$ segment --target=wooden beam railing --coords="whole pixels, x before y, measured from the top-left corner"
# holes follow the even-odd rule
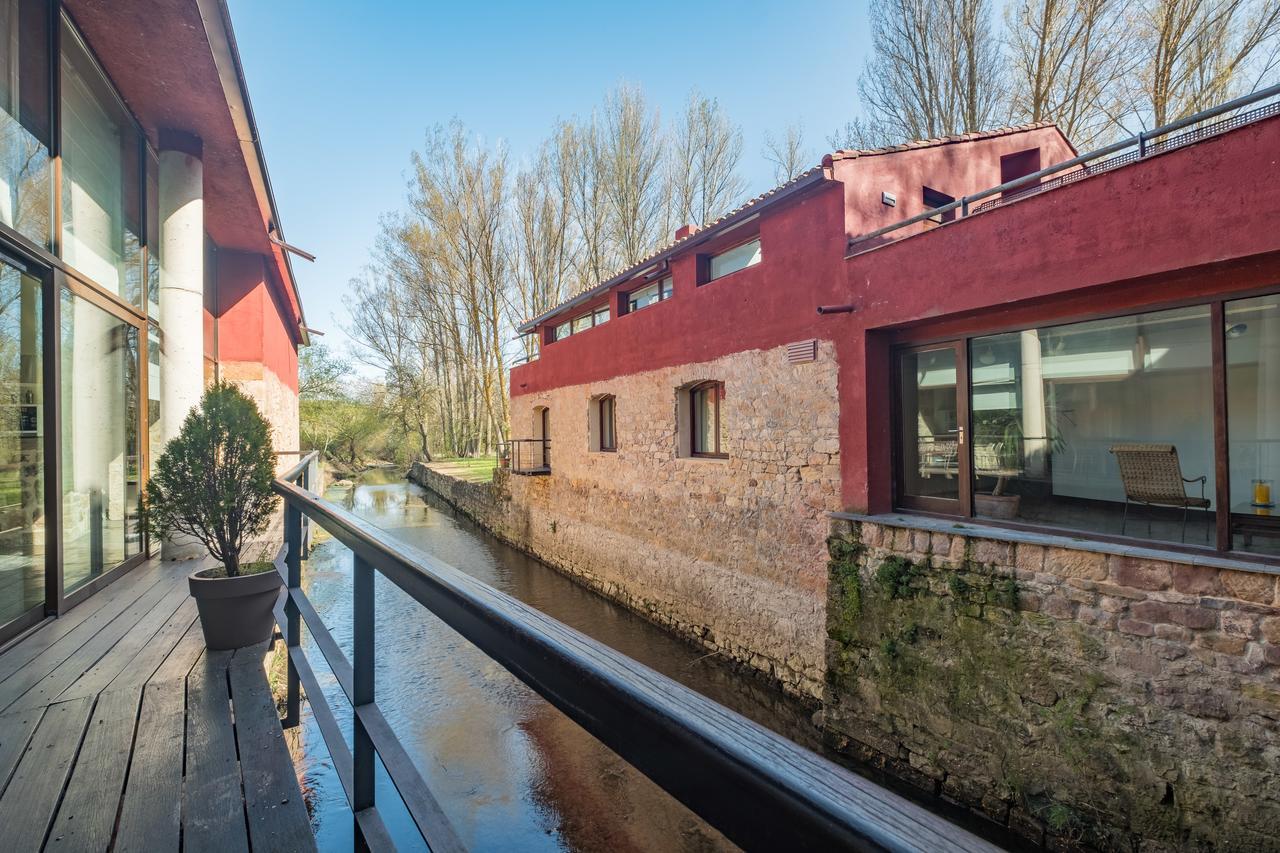
[[[374,755],[380,759],[427,845],[435,852],[464,849],[455,830],[378,707],[374,679],[374,573],[382,575],[737,844],[747,849],[912,850],[993,851],[997,848],[910,801],[840,767],[422,551],[412,547],[299,485],[308,458],[272,484],[285,503],[286,542],[282,569],[288,588],[276,615],[288,644],[288,721],[299,719],[300,688],[304,688],[317,725],[328,747],[355,818],[357,840],[370,849],[391,849],[394,845],[378,813],[373,784]],[[302,517],[309,518],[354,552],[354,636],[352,661],[348,661],[301,588]],[[353,709],[355,736],[350,750],[299,641],[304,622]]]

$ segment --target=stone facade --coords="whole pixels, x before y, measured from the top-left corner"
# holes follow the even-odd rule
[[[959,802],[1053,849],[1214,850],[1280,850],[1280,580],[1273,574],[1183,563],[1123,548],[1089,550],[1065,538],[1053,543],[1015,534],[1001,539],[865,521],[837,521],[829,541],[828,670],[823,720],[830,743],[862,759],[875,761],[923,788]]]
[[[839,508],[838,410],[833,346],[823,341],[813,362],[789,364],[785,347],[739,353],[712,361],[647,372],[512,399],[512,437],[529,437],[539,407],[550,409],[551,475],[499,477],[500,513],[480,521],[504,538],[643,615],[777,680],[788,691],[816,700],[821,692],[826,581],[823,549],[828,513]],[[677,441],[678,390],[704,380],[719,380],[726,386],[722,409],[724,459],[681,458]],[[592,398],[603,393],[616,397],[617,452],[589,452],[589,409]]]
[[[297,451],[300,446],[299,400],[297,391],[284,382],[274,371],[259,362],[224,361],[218,363],[218,375],[223,380],[233,383],[255,402],[270,425],[273,447],[278,451]],[[277,459],[277,473],[292,467],[298,462],[298,456],[282,455]]]

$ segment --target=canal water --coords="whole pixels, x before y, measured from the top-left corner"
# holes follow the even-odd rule
[[[723,837],[381,576],[376,580],[376,699],[468,849],[511,851],[695,851],[733,849]],[[353,487],[331,488],[326,496],[397,537],[811,749],[822,749],[807,708],[727,664],[578,585],[539,562],[499,542],[431,494],[386,472],[367,472]],[[345,798],[316,725],[304,705],[303,724],[294,743],[316,834],[322,850],[350,850],[353,830]],[[328,539],[318,542],[303,570],[303,587],[345,652],[351,654],[352,555],[340,542]],[[379,767],[378,804],[394,836],[407,850],[422,844],[391,785]],[[322,654],[303,636],[308,655],[349,737],[350,720],[340,688],[324,666]]]

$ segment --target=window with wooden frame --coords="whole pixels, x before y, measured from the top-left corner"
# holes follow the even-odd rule
[[[724,425],[722,413],[722,405],[725,395],[724,383],[717,381],[707,381],[689,388],[689,441],[690,455],[697,457],[723,458],[727,456],[724,450]]]
[[[1157,539],[1175,548],[1211,549],[1268,562],[1280,561],[1280,513],[1276,507],[1280,462],[1280,293],[1265,294],[900,347],[894,354],[894,502],[897,507],[985,519],[1013,526],[1085,532],[1101,540]]]
[[[616,398],[612,395],[603,395],[596,400],[599,435],[599,450],[603,452],[616,452],[617,448],[616,431]]]
[[[603,324],[609,321],[611,314],[608,304],[576,317],[569,321],[562,322],[554,326],[551,338],[552,342],[559,341],[578,333]]]

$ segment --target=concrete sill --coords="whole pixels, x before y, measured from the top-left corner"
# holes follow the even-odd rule
[[[1064,533],[1060,535],[1002,527],[969,520],[963,521],[904,513],[868,514],[836,512],[828,515],[834,519],[873,523],[885,526],[951,534],[1014,543],[1023,543],[1182,564],[1271,575],[1280,575],[1280,565],[1226,556],[1215,552],[1161,548],[1157,545],[1125,544],[1090,539],[1085,536]]]

